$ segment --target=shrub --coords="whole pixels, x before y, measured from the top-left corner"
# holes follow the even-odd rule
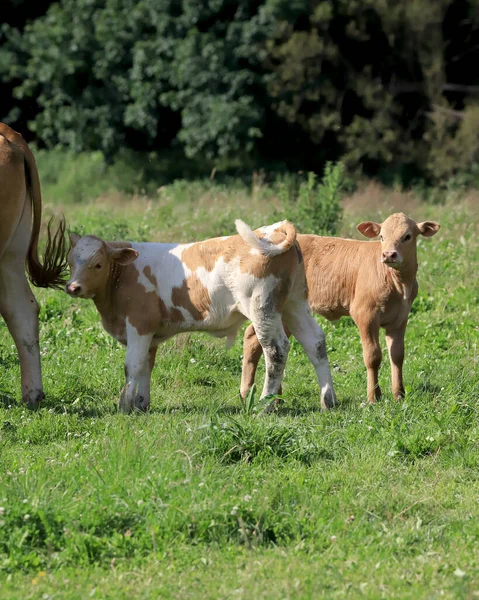
[[[340,203],[345,188],[345,171],[342,163],[335,164],[327,162],[322,179],[318,182],[316,174],[309,172],[307,179],[298,184],[298,180],[290,177],[284,178],[278,183],[278,193],[282,207],[282,213],[294,223],[299,232],[312,233],[319,235],[332,235],[336,234],[342,214]]]

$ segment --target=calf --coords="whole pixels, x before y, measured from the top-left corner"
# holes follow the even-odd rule
[[[293,225],[286,221],[253,231],[239,219],[236,224],[239,235],[212,239],[197,243],[180,244],[107,242],[97,237],[71,235],[71,248],[68,258],[72,274],[65,291],[73,297],[92,298],[101,316],[103,326],[114,337],[127,346],[125,366],[126,385],[120,399],[120,410],[127,412],[134,408],[146,410],[150,403],[150,379],[158,344],[179,332],[204,331],[218,337],[225,337],[231,345],[242,322],[249,318],[253,323],[266,360],[266,376],[262,396],[277,394],[279,390],[290,343],[282,326],[282,320],[303,346],[315,368],[320,385],[323,406],[333,406],[335,399],[325,346],[324,333],[312,317],[308,303],[304,269]]]
[[[42,264],[38,255],[38,244],[40,231],[42,204],[40,181],[34,157],[22,136],[4,124],[0,122],[0,313],[5,320],[17,348],[20,362],[22,397],[28,407],[35,408],[44,395],[42,382],[39,347],[38,305],[29,286],[25,273],[26,269],[32,283],[39,287],[57,287],[64,283],[62,274],[66,266],[66,254],[63,218],[53,237],[49,225],[47,243]]]
[[[350,315],[359,329],[363,350],[363,356],[367,371],[367,398],[371,403],[382,396],[378,381],[378,372],[382,357],[379,341],[379,329],[384,327],[391,365],[393,394],[397,400],[404,395],[402,372],[404,353],[404,336],[410,309],[418,291],[416,275],[418,269],[416,243],[418,236],[432,237],[441,227],[438,223],[431,221],[417,223],[401,212],[390,216],[381,224],[368,221],[359,224],[357,228],[365,236],[371,238],[380,236],[380,241],[367,242],[311,235],[298,235],[298,240],[304,259],[310,306],[314,312],[334,321],[343,316]],[[253,324],[246,330],[244,338],[244,354],[241,393],[244,397],[253,384],[257,365],[262,353]]]

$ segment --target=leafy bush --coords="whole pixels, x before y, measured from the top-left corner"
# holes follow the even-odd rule
[[[304,233],[313,233],[319,235],[335,235],[342,215],[340,203],[344,190],[344,166],[340,163],[327,163],[322,178],[318,183],[317,176],[313,173],[309,173],[306,181],[301,181],[298,186],[297,180],[286,178],[278,183],[278,193],[282,206],[282,213],[295,224],[298,231]]]
[[[427,138],[431,143],[428,166],[433,177],[439,181],[447,181],[448,187],[477,187],[478,179],[479,149],[479,105],[469,105],[462,113],[443,107],[437,107],[431,116],[432,121]]]

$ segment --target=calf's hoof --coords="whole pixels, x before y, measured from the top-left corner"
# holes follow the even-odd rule
[[[150,407],[150,401],[140,396],[135,401],[134,407],[136,411],[143,412],[143,413],[148,411]]]
[[[321,405],[324,410],[329,410],[333,408],[336,404],[336,397],[334,392],[332,388],[328,388],[322,395],[321,400]]]
[[[39,408],[41,402],[45,397],[45,393],[41,390],[34,390],[29,392],[23,396],[23,401],[27,407],[27,408],[31,410],[35,410]]]
[[[258,413],[258,416],[261,417],[272,413],[278,410],[279,407],[284,404],[284,400],[281,398],[274,398],[262,411]]]

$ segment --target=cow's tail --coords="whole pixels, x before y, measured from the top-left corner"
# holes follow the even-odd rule
[[[49,222],[47,228],[47,240],[43,258],[43,265],[40,261],[38,253],[38,243],[40,232],[42,205],[40,182],[36,163],[32,153],[26,144],[23,148],[25,160],[25,172],[27,189],[32,203],[33,220],[31,236],[26,261],[26,269],[32,284],[38,287],[52,288],[61,287],[65,282],[64,274],[67,266],[67,245],[65,233],[65,220],[62,215],[56,231],[52,234],[52,225],[53,217]]]
[[[236,228],[239,234],[246,243],[253,248],[257,249],[260,253],[266,256],[274,256],[282,254],[290,249],[296,241],[296,231],[294,225],[290,222],[286,220],[282,221],[264,229],[263,233],[264,237],[258,237],[254,231],[245,223],[241,219],[236,219]],[[282,241],[275,243],[269,239],[274,234],[276,238],[278,233],[283,235]]]

